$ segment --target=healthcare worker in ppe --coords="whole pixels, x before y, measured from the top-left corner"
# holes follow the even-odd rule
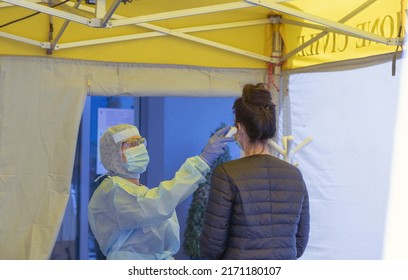
[[[180,249],[179,225],[175,210],[176,206],[195,191],[199,184],[206,181],[205,176],[210,170],[212,164],[224,151],[226,143],[234,141],[234,137],[223,137],[229,128],[228,126],[221,129],[211,137],[201,154],[187,159],[177,172],[172,180],[161,182],[158,187],[149,189],[139,182],[140,174],[145,171],[149,162],[149,156],[146,147],[146,141],[135,126],[126,124],[120,124],[109,128],[102,136],[100,142],[100,154],[103,166],[108,170],[109,176],[103,180],[93,194],[88,206],[88,216],[90,226],[103,254],[109,259],[149,259],[174,259],[173,255]]]

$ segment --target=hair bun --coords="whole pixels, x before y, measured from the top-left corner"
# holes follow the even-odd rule
[[[263,107],[266,109],[270,109],[270,105],[272,101],[271,95],[268,88],[267,88],[265,84],[261,83],[255,85],[251,84],[248,84],[244,87],[242,95],[242,101],[250,105]]]

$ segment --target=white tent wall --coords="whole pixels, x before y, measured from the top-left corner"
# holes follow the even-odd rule
[[[400,96],[398,106],[394,143],[390,191],[387,215],[387,221],[384,246],[384,259],[398,259],[402,260],[407,259],[406,253],[408,249],[408,242],[406,237],[408,236],[408,221],[405,214],[408,213],[408,205],[406,200],[408,196],[408,177],[406,160],[408,156],[408,135],[407,131],[408,123],[408,112],[406,109],[408,106],[408,97],[406,93],[408,92],[408,79],[400,79]],[[402,76],[408,77],[408,57],[406,52],[405,48],[402,64]]]
[[[62,221],[69,195],[78,130],[86,95],[114,96],[119,95],[150,96],[236,96],[241,90],[242,83],[263,81],[266,76],[266,70],[252,69],[216,69],[193,67],[105,63],[48,58],[0,56],[0,214],[2,218],[0,225],[0,259],[47,259],[50,255]]]
[[[399,91],[400,74],[397,68],[397,76],[391,76],[391,61],[361,68],[357,61],[351,69],[341,71],[333,65],[329,72],[309,72],[289,75],[289,92],[291,104],[291,128],[296,142],[311,136],[314,140],[293,158],[298,162],[309,190],[311,209],[311,228],[309,245],[302,259],[382,259],[389,191],[395,122]]]

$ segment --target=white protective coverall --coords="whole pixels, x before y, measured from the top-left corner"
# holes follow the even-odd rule
[[[111,175],[102,182],[92,196],[88,206],[88,218],[91,229],[104,255],[109,259],[173,259],[173,255],[178,252],[180,246],[179,225],[175,211],[175,207],[196,190],[199,184],[206,180],[204,176],[210,171],[209,165],[198,156],[188,158],[176,173],[174,179],[161,182],[158,187],[150,189],[142,185],[137,185],[125,179],[126,172],[123,168],[123,162],[119,149],[122,142],[131,134],[139,134],[137,130],[133,125],[129,131],[124,133],[128,125],[107,132],[108,136],[101,139],[101,156],[102,162]],[[118,132],[123,135],[118,141]],[[107,146],[111,147],[105,149],[105,157],[102,151]],[[117,137],[108,137],[112,135]]]

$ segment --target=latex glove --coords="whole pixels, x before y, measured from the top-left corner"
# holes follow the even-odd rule
[[[200,155],[201,158],[211,167],[215,160],[217,160],[220,155],[224,154],[225,150],[224,149],[227,143],[227,142],[231,142],[235,141],[234,137],[224,137],[231,127],[232,126],[226,126],[217,131],[208,141],[204,149]]]

